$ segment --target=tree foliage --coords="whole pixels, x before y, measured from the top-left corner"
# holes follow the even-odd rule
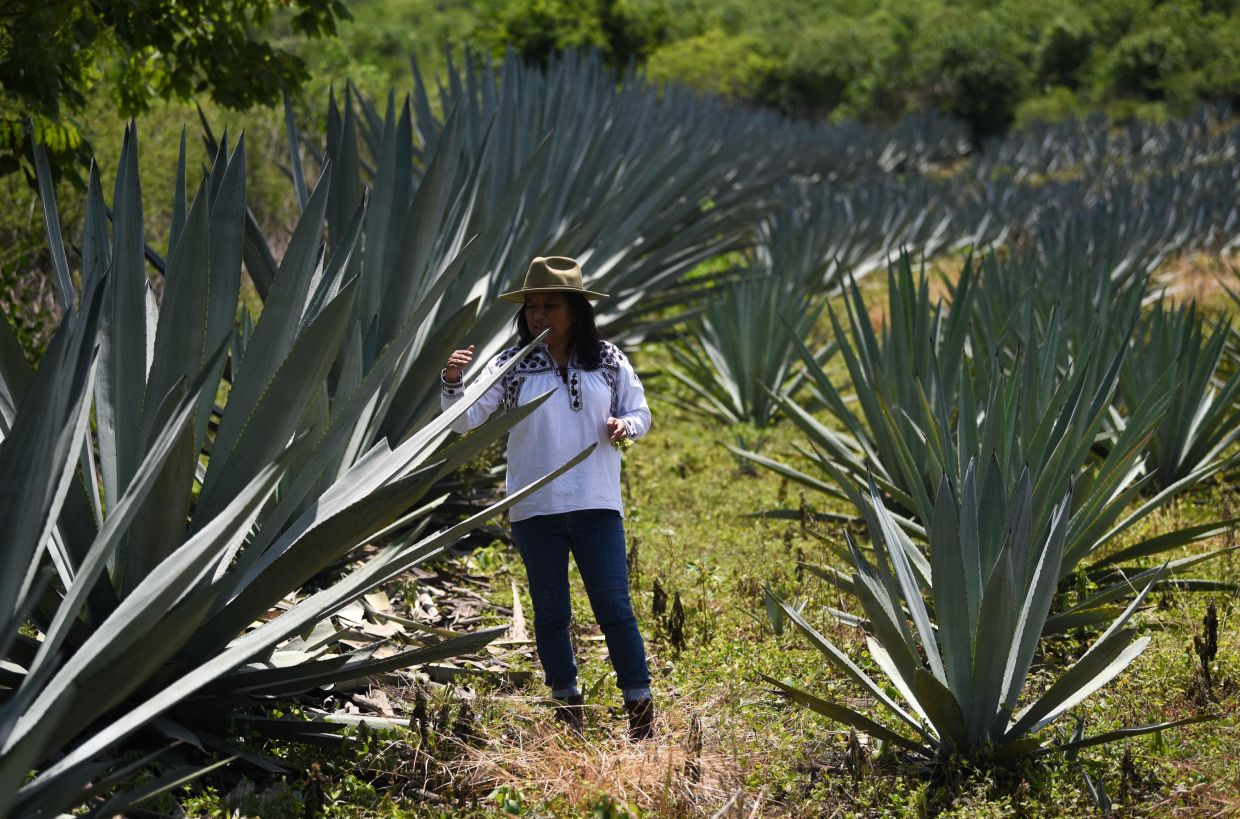
[[[1035,4],[1013,0],[827,0],[772,0],[759,4],[734,0],[598,0],[575,4],[562,0],[474,0],[483,10],[472,38],[498,53],[509,47],[540,62],[555,51],[586,46],[602,48],[614,65],[644,59],[652,79],[677,82],[734,99],[772,105],[798,117],[849,117],[890,124],[910,113],[936,108],[964,120],[978,140],[1004,131],[1014,123],[1102,106],[1114,113],[1185,113],[1201,101],[1236,100],[1240,83],[1240,4],[1227,0],[1203,3],[1190,0],[1119,0],[1085,5],[1056,0]]]
[[[271,43],[274,22],[307,39],[335,35],[337,21],[350,15],[342,0],[35,0],[7,0],[0,17],[0,174],[30,167],[24,131],[27,118],[33,122],[37,137],[52,154],[54,168],[78,177],[77,162],[90,154],[74,117],[85,107],[87,98],[102,78],[107,77],[121,115],[131,116],[146,112],[155,100],[186,99],[205,94],[236,111],[277,101],[283,89],[299,87],[309,76],[304,59]]]

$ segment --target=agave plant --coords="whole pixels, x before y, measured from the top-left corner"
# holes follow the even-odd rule
[[[972,301],[974,316],[970,331],[978,340],[979,349],[1001,349],[1009,354],[1035,346],[1044,350],[1051,339],[1065,362],[1088,354],[1107,357],[1126,345],[1146,294],[1149,278],[1144,272],[1115,276],[1110,261],[1098,261],[1096,250],[1090,247],[1078,215],[1062,228],[1065,235],[1043,242],[1039,248],[1012,251],[1002,258],[993,253],[980,257]]]
[[[751,422],[763,427],[773,419],[776,395],[795,392],[800,378],[793,368],[801,339],[811,337],[823,304],[823,286],[833,278],[827,272],[836,261],[824,251],[824,244],[833,237],[822,234],[818,209],[797,204],[777,209],[759,224],[757,244],[748,267],[740,271],[738,282],[720,285],[706,294],[706,305],[688,327],[682,341],[669,348],[678,366],[668,368],[668,372],[688,389],[693,399],[687,407],[727,423]],[[816,353],[821,359],[830,353],[829,347]]]
[[[331,155],[345,176],[343,191],[358,189],[371,179],[376,193],[364,229],[368,257],[373,233],[390,234],[373,258],[361,262],[377,271],[369,298],[381,312],[397,309],[387,303],[443,264],[442,254],[410,261],[397,245],[415,241],[407,227],[409,190],[432,185],[440,197],[425,215],[433,216],[440,250],[449,257],[467,243],[469,259],[439,309],[447,314],[478,297],[474,334],[483,358],[505,342],[510,314],[494,297],[514,286],[532,257],[554,252],[579,258],[589,286],[614,297],[599,307],[598,323],[608,337],[632,343],[661,325],[659,314],[701,287],[682,278],[700,263],[749,245],[748,230],[761,212],[767,190],[791,173],[813,165],[826,151],[806,151],[808,128],[767,113],[736,109],[673,87],[660,94],[635,75],[613,76],[597,54],[569,54],[536,68],[510,54],[499,66],[467,58],[462,68],[451,64],[434,100],[414,64],[414,93],[399,106],[390,94],[385,109],[349,87],[341,104],[332,96],[322,143],[302,134],[289,117],[295,189],[305,191],[298,172],[303,145],[312,157]],[[337,225],[347,221],[348,204],[331,204]],[[760,132],[769,150],[750,149]],[[451,157],[435,170],[431,157]],[[380,322],[379,339],[393,325]]]
[[[379,353],[393,342],[415,305],[432,302],[425,325],[393,372],[391,395],[371,408],[367,444],[380,435],[396,440],[438,411],[437,396],[424,388],[423,375],[468,339],[484,359],[509,341],[511,310],[494,297],[511,288],[532,257],[557,252],[580,258],[590,286],[613,294],[598,316],[601,328],[612,339],[633,342],[668,323],[660,314],[711,282],[681,280],[698,263],[746,246],[765,191],[799,163],[807,128],[770,115],[741,111],[673,89],[661,96],[631,75],[618,84],[597,56],[570,55],[537,69],[510,55],[497,70],[467,59],[464,70],[452,65],[434,101],[414,64],[415,92],[400,105],[390,93],[384,110],[350,86],[341,100],[329,97],[324,138],[318,143],[298,129],[291,104],[286,104],[290,174],[298,203],[309,209],[312,197],[303,166],[303,153],[322,170],[324,158],[331,157],[333,183],[323,204],[330,250],[357,241],[346,269],[359,276],[347,357],[355,378],[371,370]],[[244,259],[261,298],[267,298],[277,269],[252,215],[246,217]],[[759,153],[747,148],[759,130],[780,146]],[[357,218],[357,203],[366,184],[373,189],[364,217]],[[204,118],[207,142],[214,149],[216,139]]]
[[[824,402],[845,427],[844,433],[828,426],[791,400],[778,399],[785,412],[808,437],[811,447],[802,453],[821,471],[821,478],[757,453],[736,452],[805,485],[833,495],[844,495],[862,509],[865,485],[872,479],[889,501],[904,528],[925,543],[934,508],[933,493],[945,475],[958,486],[972,460],[997,470],[1001,491],[987,505],[1000,516],[1022,470],[1029,468],[1033,483],[1033,529],[1035,537],[1045,538],[1058,498],[1075,486],[1066,533],[1062,577],[1069,577],[1083,564],[1105,588],[1048,621],[1059,628],[1106,616],[1108,605],[1127,592],[1132,574],[1149,571],[1138,567],[1126,574],[1113,569],[1127,561],[1147,558],[1215,535],[1232,522],[1224,521],[1147,536],[1102,559],[1103,549],[1184,490],[1218,472],[1221,463],[1207,463],[1142,500],[1151,478],[1144,470],[1146,443],[1165,415],[1175,374],[1168,369],[1135,403],[1099,458],[1096,446],[1114,417],[1112,407],[1127,346],[1121,345],[1105,358],[1098,355],[1107,326],[1100,324],[1074,361],[1069,336],[1053,310],[1045,325],[1031,312],[1015,337],[1029,339],[1009,352],[977,349],[985,342],[968,333],[969,300],[977,289],[967,264],[950,307],[931,306],[924,281],[916,288],[908,271],[889,280],[890,328],[875,336],[855,287],[849,305],[853,343],[841,343],[841,353],[851,375],[859,414],[821,366],[805,355],[806,371]],[[1171,575],[1219,553],[1210,552],[1176,560],[1169,568]],[[1217,584],[1189,582],[1204,589]],[[837,339],[845,336],[837,321]]]
[[[953,406],[958,400],[956,378],[959,368],[940,368],[939,361],[965,361],[969,324],[971,264],[966,261],[951,305],[941,301],[932,304],[928,277],[914,278],[910,256],[904,254],[887,272],[888,303],[881,329],[876,334],[856,280],[844,282],[844,305],[852,334],[845,332],[834,309],[828,309],[837,344],[855,394],[855,401],[847,387],[836,385],[817,356],[800,344],[801,355],[815,399],[829,410],[844,429],[839,432],[820,423],[793,401],[781,400],[785,412],[811,437],[811,442],[826,458],[860,481],[872,470],[882,487],[896,496],[906,515],[912,512],[914,491],[900,491],[906,486],[899,470],[903,451],[917,443],[924,408],[918,381],[920,373],[942,373],[932,386],[943,394],[933,396],[933,405]],[[736,454],[770,467],[801,483],[840,496],[844,490],[757,454],[736,450]],[[928,456],[917,460],[929,472]]]
[[[1158,487],[1171,485],[1200,470],[1218,468],[1225,470],[1240,461],[1240,455],[1227,452],[1240,435],[1240,372],[1233,372],[1226,379],[1220,377],[1220,364],[1231,330],[1230,322],[1222,322],[1209,333],[1194,303],[1172,307],[1161,300],[1153,306],[1133,339],[1133,353],[1127,356],[1120,380],[1124,402],[1137,406],[1156,387],[1157,373],[1172,369],[1177,377],[1169,392],[1169,408],[1149,441],[1148,466]]]
[[[154,299],[146,274],[136,129],[127,130],[117,174],[110,237],[98,172],[92,169],[87,196],[78,299],[49,183],[44,185],[46,225],[66,317],[35,375],[28,368],[6,323],[0,323],[0,517],[6,533],[0,592],[0,816],[52,816],[85,802],[111,816],[138,797],[124,792],[106,800],[114,784],[163,759],[170,743],[219,748],[222,721],[233,719],[262,728],[261,708],[281,698],[479,649],[502,629],[459,635],[435,630],[391,656],[344,648],[330,617],[363,594],[429,558],[542,483],[441,531],[425,531],[428,496],[438,480],[491,443],[524,414],[518,411],[443,447],[457,407],[394,442],[370,438],[376,407],[391,399],[395,379],[445,283],[434,281],[366,372],[351,367],[359,332],[349,332],[362,280],[350,271],[356,236],[325,249],[321,238],[332,173],[327,163],[273,277],[257,324],[235,327],[245,210],[244,138],[230,154],[225,137],[188,208],[182,150],[162,299]],[[299,589],[319,571],[368,543],[382,548],[312,594]],[[166,770],[142,789],[142,796],[179,784],[204,766]],[[333,729],[321,725],[282,723],[284,736],[317,736]],[[124,753],[153,743],[156,751],[130,766]],[[366,218],[360,198],[351,223]],[[46,183],[46,166],[36,149],[40,175]]]
[[[1029,472],[1023,472],[1007,504],[1007,516],[997,516],[987,502],[1003,489],[994,469],[981,476],[971,461],[957,490],[945,476],[937,489],[933,520],[929,522],[933,572],[927,600],[907,557],[912,545],[883,505],[877,485],[870,484],[866,512],[873,541],[873,564],[849,539],[854,589],[865,613],[866,643],[871,659],[899,694],[898,698],[819,632],[792,605],[778,600],[783,613],[836,668],[850,678],[892,718],[881,722],[847,706],[822,699],[787,682],[766,678],[795,701],[834,720],[932,761],[963,758],[975,764],[994,764],[1026,755],[1065,751],[1198,721],[1205,717],[1128,727],[1062,744],[1049,743],[1038,733],[1118,675],[1141,654],[1150,641],[1129,623],[1154,583],[1152,578],[1087,651],[1043,690],[1028,683],[1062,568],[1072,500],[1070,493],[1056,503],[1046,537],[1038,537],[1032,524],[1034,487]]]

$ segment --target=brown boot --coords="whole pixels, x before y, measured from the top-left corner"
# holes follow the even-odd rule
[[[638,700],[625,702],[624,706],[629,718],[629,735],[632,740],[639,741],[652,737],[654,733],[654,706],[651,697]]]
[[[584,729],[584,712],[582,695],[574,695],[562,698],[554,698],[554,713],[556,718],[567,725],[574,733],[581,734]]]

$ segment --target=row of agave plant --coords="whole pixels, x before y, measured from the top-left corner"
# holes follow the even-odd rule
[[[897,698],[809,623],[800,607],[772,599],[834,666],[862,686],[896,721],[880,720],[773,679],[790,697],[838,721],[932,760],[958,756],[982,762],[1076,748],[1167,727],[1169,723],[1134,726],[1054,744],[1036,734],[1124,670],[1149,642],[1131,622],[1152,588],[1219,589],[1235,584],[1184,577],[1185,571],[1228,550],[1213,549],[1166,561],[1167,553],[1230,530],[1235,518],[1140,535],[1134,527],[1182,493],[1240,465],[1240,375],[1221,366],[1231,327],[1206,321],[1195,307],[1156,302],[1143,310],[1144,277],[1115,280],[1089,264],[1053,266],[1033,253],[969,260],[940,298],[932,298],[927,275],[917,276],[907,255],[889,270],[884,320],[876,330],[855,280],[844,285],[844,318],[827,309],[846,377],[833,379],[821,353],[800,345],[802,376],[810,385],[810,410],[784,392],[770,399],[807,437],[802,468],[738,447],[733,451],[815,491],[852,502],[874,543],[865,550],[850,540],[838,551],[852,572],[810,565],[860,602],[861,615],[829,608],[830,615],[863,630],[872,662],[900,694]],[[1027,690],[1033,661],[1043,641],[1081,627],[1097,635],[1088,649],[1043,691]],[[833,421],[823,422],[811,408],[820,407]]]
[[[678,363],[677,378],[695,395],[698,408],[722,420],[767,423],[777,409],[771,395],[793,391],[804,379],[795,366],[797,344],[822,311],[826,298],[840,291],[847,276],[856,280],[907,253],[927,257],[952,251],[967,252],[988,248],[1008,259],[1014,274],[1008,279],[995,275],[982,299],[1064,296],[1060,310],[1117,310],[1106,298],[1112,292],[1125,303],[1151,298],[1151,277],[1166,260],[1191,252],[1227,253],[1240,244],[1240,206],[1233,193],[1240,181],[1240,160],[1210,173],[1196,173],[1183,188],[1168,184],[1164,199],[1139,194],[1133,186],[1118,187],[1104,200],[1082,203],[1060,201],[1047,184],[1018,209],[1008,206],[1026,195],[1012,190],[980,201],[959,193],[960,207],[947,205],[947,198],[886,174],[869,177],[860,190],[800,182],[785,187],[779,205],[763,215],[753,232],[754,248],[736,258],[734,294],[714,291],[692,327],[673,351]],[[742,340],[762,339],[761,356],[756,356]],[[1034,223],[1025,219],[1025,212],[1037,212]],[[976,219],[966,215],[973,210],[986,214]],[[1089,325],[1075,320],[1068,329]]]
[[[1240,247],[1240,123],[1227,119],[1225,110],[1204,108],[1188,120],[1160,125],[1133,124],[1112,128],[1093,118],[1018,132],[963,159],[942,136],[930,143],[934,149],[911,152],[909,160],[892,166],[860,150],[822,171],[786,183],[752,232],[755,246],[735,264],[736,292],[711,299],[692,332],[677,349],[678,376],[706,412],[728,422],[744,420],[765,424],[778,409],[770,395],[794,389],[803,379],[795,365],[797,343],[821,311],[824,297],[840,290],[845,273],[857,278],[884,268],[903,251],[926,257],[950,251],[1014,250],[1026,261],[1017,281],[1065,270],[1064,283],[1087,288],[1098,278],[1065,275],[1085,264],[1126,292],[1147,286],[1149,276],[1171,257],[1199,251],[1229,253]],[[894,155],[907,138],[898,130],[887,146]],[[1064,300],[1065,310],[1099,301]]]
[[[684,276],[702,262],[755,247],[756,264],[782,272],[793,257],[817,286],[847,269],[883,263],[901,235],[928,249],[959,238],[921,206],[891,214],[890,199],[875,195],[861,210],[845,197],[835,228],[807,218],[800,193],[786,210],[773,207],[787,178],[841,179],[875,166],[898,194],[897,171],[928,168],[963,152],[958,130],[939,120],[884,133],[856,126],[817,128],[667,89],[658,95],[631,77],[617,84],[595,58],[571,56],[540,71],[507,59],[497,72],[472,64],[450,71],[437,107],[419,77],[412,98],[383,111],[357,93],[329,103],[323,145],[303,137],[288,111],[289,173],[302,215],[279,261],[245,203],[245,141],[206,131],[208,167],[194,190],[183,139],[166,252],[155,251],[145,235],[136,128],[125,139],[109,209],[98,173],[91,173],[80,246],[64,241],[50,177],[35,150],[49,245],[64,322],[35,372],[6,325],[0,321],[0,514],[7,542],[0,556],[0,815],[51,816],[83,804],[105,816],[204,771],[203,748],[234,759],[230,723],[297,737],[323,737],[330,725],[265,720],[264,708],[290,696],[477,649],[498,634],[428,631],[422,643],[381,658],[377,644],[351,651],[330,624],[331,613],[451,544],[522,495],[456,519],[440,515],[453,469],[483,451],[521,417],[511,414],[461,439],[450,439],[435,396],[439,361],[465,336],[485,340],[481,355],[505,342],[507,315],[493,303],[533,254],[566,253],[583,259],[593,287],[617,294],[600,321],[610,336],[630,342],[663,330],[667,307],[685,303],[717,281]],[[257,320],[239,305],[243,266],[264,305]],[[784,238],[787,228],[834,242],[834,255]],[[137,793],[123,786],[147,770],[156,772]],[[902,525],[916,537],[912,492]],[[306,155],[318,168],[313,185],[302,164]],[[782,323],[780,301],[764,305]],[[805,352],[820,363],[831,350]]]
[[[443,530],[428,529],[428,512],[442,500],[436,483],[502,435],[523,413],[497,420],[475,434],[445,443],[455,410],[437,417],[400,403],[410,379],[433,392],[435,373],[421,358],[440,341],[426,327],[451,279],[452,264],[432,272],[388,335],[365,334],[364,292],[375,283],[357,237],[369,211],[359,196],[349,235],[328,248],[321,240],[332,181],[330,166],[319,179],[271,281],[259,320],[236,320],[245,236],[245,141],[221,142],[191,201],[187,198],[185,150],[181,154],[161,299],[147,278],[136,128],[126,132],[108,220],[100,178],[91,170],[77,275],[70,268],[46,163],[36,149],[48,236],[65,318],[34,373],[6,322],[0,322],[0,518],[7,536],[0,557],[0,816],[53,816],[84,803],[105,816],[239,756],[227,739],[230,724],[277,731],[263,715],[270,703],[305,692],[476,650],[504,631],[493,628],[470,634],[428,630],[425,639],[389,655],[344,646],[329,617],[365,593],[433,556],[538,484]],[[324,736],[340,726],[288,721],[277,726],[283,736]],[[404,228],[417,230],[427,203],[419,190]],[[147,769],[156,771],[140,789],[108,793]],[[369,339],[378,349],[369,367],[360,367],[361,347]],[[414,419],[393,435],[382,430],[391,417]],[[223,760],[208,765],[193,749],[215,751]],[[444,333],[459,332],[450,315],[437,319]],[[349,566],[310,580],[348,556]]]
[[[34,150],[63,324],[34,371],[5,321],[0,323],[0,518],[7,536],[0,554],[0,816],[52,816],[85,804],[96,815],[109,815],[237,757],[268,764],[230,739],[237,726],[287,738],[322,738],[338,728],[319,721],[270,720],[266,709],[291,697],[479,649],[503,629],[464,633],[427,628],[421,641],[388,655],[377,641],[361,649],[346,647],[330,615],[467,535],[542,482],[489,507],[443,515],[453,470],[485,450],[536,404],[456,439],[447,430],[458,409],[439,415],[439,363],[464,337],[504,344],[510,315],[493,303],[533,255],[558,251],[582,257],[594,285],[618,295],[600,321],[612,336],[634,339],[659,327],[660,311],[703,283],[682,284],[683,274],[704,260],[743,246],[756,210],[777,181],[801,169],[808,127],[670,92],[661,98],[633,83],[616,85],[596,60],[571,58],[543,72],[507,60],[497,77],[477,67],[452,74],[439,115],[419,79],[413,97],[380,113],[359,94],[329,101],[325,147],[308,145],[288,115],[291,177],[301,216],[279,260],[246,205],[246,142],[205,128],[208,165],[195,189],[183,136],[165,253],[145,236],[136,125],[126,133],[109,208],[97,170],[91,172],[80,245],[66,243],[42,149]],[[242,304],[243,268],[263,304],[256,318]],[[304,173],[303,153],[318,165],[316,175]],[[768,151],[744,150],[768,135]]]

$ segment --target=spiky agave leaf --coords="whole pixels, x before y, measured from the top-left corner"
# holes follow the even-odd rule
[[[1138,406],[1154,387],[1159,373],[1173,368],[1177,382],[1171,386],[1169,407],[1148,442],[1149,470],[1154,473],[1153,485],[1161,490],[1194,473],[1228,470],[1240,461],[1240,455],[1226,454],[1233,443],[1240,438],[1240,370],[1223,377],[1219,367],[1231,329],[1230,322],[1224,322],[1207,332],[1206,321],[1194,304],[1173,307],[1160,299],[1146,315],[1132,341],[1133,353],[1127,357],[1121,376],[1121,389],[1126,405]]]
[[[1128,346],[1107,341],[1115,322],[1101,320],[1091,332],[1069,327],[1069,315],[1052,310],[1042,318],[1033,302],[1026,306],[1022,326],[991,337],[993,329],[969,305],[982,300],[996,269],[988,262],[987,277],[974,285],[967,264],[949,307],[929,299],[926,281],[916,282],[907,260],[889,276],[888,317],[881,332],[874,332],[857,288],[848,288],[849,332],[836,322],[841,354],[853,383],[854,402],[802,346],[805,369],[820,398],[845,429],[835,430],[789,399],[778,399],[786,415],[807,435],[813,448],[810,461],[823,475],[795,469],[763,457],[738,453],[807,486],[836,495],[834,484],[862,510],[866,485],[871,479],[894,507],[921,527],[902,526],[924,543],[927,520],[933,515],[933,491],[944,475],[960,486],[967,463],[977,461],[978,485],[993,500],[985,505],[991,520],[1001,521],[1021,470],[1028,466],[1032,485],[1031,524],[1038,538],[1046,536],[1058,498],[1074,489],[1060,578],[1090,566],[1104,546],[1225,464],[1215,459],[1147,498],[1140,497],[1151,480],[1144,465],[1148,442],[1165,419],[1176,374],[1165,366],[1116,425],[1114,403]],[[1192,526],[1144,538],[1122,552],[1125,560],[1157,555],[1210,536],[1218,526]]]
[[[802,377],[793,370],[799,340],[810,337],[823,305],[822,297],[838,283],[826,272],[833,262],[828,244],[832,236],[819,234],[820,212],[809,203],[792,200],[768,215],[758,224],[756,245],[749,263],[735,283],[721,284],[706,293],[706,308],[689,324],[682,342],[669,348],[679,367],[667,370],[695,396],[689,407],[728,423],[751,422],[760,427],[769,423],[778,407],[772,396],[795,393]]]
[[[268,289],[268,301],[257,324],[234,346],[232,308],[240,279],[244,141],[231,155],[221,146],[188,211],[178,211],[162,301],[132,329],[120,286],[146,288],[143,256],[136,136],[129,134],[117,186],[117,236],[107,273],[86,269],[82,307],[68,316],[34,377],[5,332],[0,332],[0,487],[14,547],[4,551],[2,640],[11,694],[0,706],[0,815],[26,815],[72,809],[92,784],[107,783],[128,738],[177,705],[180,737],[192,736],[227,714],[307,690],[470,650],[495,638],[497,629],[445,641],[431,635],[395,658],[335,661],[331,651],[303,659],[306,668],[260,678],[234,669],[263,659],[363,594],[427,559],[584,457],[585,453],[527,489],[438,532],[424,528],[430,486],[538,407],[537,401],[444,447],[450,422],[467,407],[459,405],[391,445],[376,435],[373,410],[390,399],[399,370],[449,278],[433,280],[405,323],[362,377],[332,379],[332,368],[350,343],[360,279],[348,273],[364,210],[358,207],[335,249],[320,246],[329,178],[321,178]],[[350,574],[289,606],[276,607],[318,570],[372,541],[385,547]],[[108,227],[96,214],[98,185],[89,193],[85,263],[97,265]],[[217,428],[211,429],[198,414],[213,403],[225,371],[231,380]],[[102,475],[97,532],[85,482]],[[95,366],[96,338],[108,352]],[[90,395],[99,424],[89,430]],[[39,582],[51,570],[60,583]],[[39,640],[18,632],[33,627]]]
[[[926,600],[917,584],[876,582],[885,563],[898,575],[904,549],[894,540],[899,530],[875,490],[871,490],[872,511],[880,525],[872,530],[875,566],[853,549],[854,588],[867,614],[868,645],[872,658],[900,693],[907,707],[893,699],[840,649],[816,631],[792,605],[775,598],[785,614],[833,666],[846,673],[907,728],[913,729],[913,737],[852,709],[823,700],[788,683],[769,679],[796,701],[838,721],[926,757],[960,756],[982,764],[1056,749],[1033,735],[1118,675],[1149,643],[1127,624],[1154,584],[1149,582],[1080,659],[1063,672],[1047,690],[1030,698],[1024,687],[1051,608],[1065,546],[1070,494],[1057,503],[1049,534],[1035,542],[1031,527],[1032,487],[1027,473],[1019,482],[1004,526],[983,532],[995,543],[979,543],[976,522],[982,514],[977,472],[972,462],[957,494],[944,476],[937,493],[930,536],[935,572]],[[1097,742],[1163,729],[1167,725],[1145,725],[1099,736]],[[979,589],[965,568],[976,564],[978,554],[993,556],[979,567],[986,583]],[[909,619],[914,625],[924,653],[910,640]],[[946,659],[942,667],[933,661],[940,655]]]

